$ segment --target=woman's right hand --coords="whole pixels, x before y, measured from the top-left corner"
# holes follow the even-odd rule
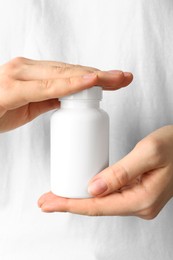
[[[0,66],[0,132],[9,131],[29,122],[40,114],[59,107],[59,103],[58,98],[67,95],[89,88],[95,85],[102,86],[104,90],[114,90],[126,86],[131,83],[133,77],[131,73],[119,71],[111,71],[109,72],[101,71],[95,68],[76,65],[53,61],[42,61],[34,60],[18,57],[5,64]]]

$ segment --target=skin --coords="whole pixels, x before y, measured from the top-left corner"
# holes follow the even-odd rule
[[[89,191],[93,197],[89,199],[69,199],[60,197],[55,195],[50,192],[43,194],[38,201],[38,206],[45,212],[68,212],[85,215],[94,216],[111,216],[115,215],[128,216],[136,216],[145,219],[152,219],[157,216],[166,203],[173,197],[173,125],[160,128],[146,137],[137,144],[132,151],[118,162],[96,175],[89,183]],[[113,71],[109,72],[101,71],[95,68],[52,61],[37,61],[19,57],[12,60],[5,64],[0,66],[0,132],[4,132],[9,131],[29,122],[39,115],[48,111],[59,107],[59,103],[58,98],[96,85],[102,86],[104,90],[115,90],[130,84],[133,78],[131,73],[119,71]],[[103,184],[99,183],[96,187],[96,180],[103,180],[107,188],[105,191],[99,191],[98,186],[103,189]]]
[[[161,128],[152,133],[139,142],[129,154],[115,164],[102,171],[89,181],[89,190],[93,198],[85,199],[68,199],[57,196],[49,192],[42,195],[38,202],[38,206],[45,212],[69,212],[83,215],[94,216],[136,216],[147,220],[155,218],[164,206],[173,196],[173,126],[169,125]],[[103,190],[104,186],[100,182],[101,179],[106,186],[106,191]]]
[[[29,122],[39,115],[48,111],[59,107],[60,103],[57,98],[97,85],[102,86],[104,90],[113,90],[127,86],[131,82],[133,77],[131,73],[124,73],[121,71],[114,70],[109,72],[101,71],[95,68],[52,61],[44,61],[32,60],[21,57],[17,57],[0,66],[0,133],[5,132],[16,128]]]

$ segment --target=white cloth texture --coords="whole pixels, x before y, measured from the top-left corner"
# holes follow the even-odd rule
[[[108,113],[110,117],[110,164],[115,163],[133,149],[136,143],[148,134],[160,127],[173,123],[173,4],[172,0],[55,0],[48,1],[44,0],[0,0],[0,65],[17,56],[41,60],[53,60],[96,67],[102,70],[116,69],[133,72],[134,80],[130,86],[113,92],[105,91],[102,106]],[[43,213],[37,206],[37,199],[44,193],[50,190],[50,171],[49,167],[50,137],[49,123],[52,112],[48,112],[29,123],[15,130],[0,135],[0,260],[7,260],[140,260],[171,260],[173,255],[173,203],[171,199],[157,217],[149,221],[134,217],[105,216],[101,217],[91,217],[68,213]]]

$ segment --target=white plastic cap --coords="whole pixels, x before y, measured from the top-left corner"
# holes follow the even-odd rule
[[[93,87],[88,89],[86,89],[81,91],[67,96],[65,96],[59,99],[60,101],[63,100],[101,100],[102,98],[102,87],[96,86]]]

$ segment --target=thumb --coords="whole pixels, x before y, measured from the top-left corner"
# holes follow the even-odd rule
[[[43,101],[30,103],[28,106],[28,111],[27,116],[28,114],[27,121],[31,121],[32,120],[38,116],[44,113],[57,108],[59,107],[60,103],[57,98],[56,99],[52,99]]]
[[[115,164],[105,169],[94,177],[94,178],[89,181],[89,183],[88,192],[93,196],[104,196],[118,190],[123,187],[129,183],[138,176],[155,168],[155,160],[153,160],[154,156],[152,156],[153,154],[152,148],[143,138],[143,141],[139,142],[131,152],[122,159]]]

